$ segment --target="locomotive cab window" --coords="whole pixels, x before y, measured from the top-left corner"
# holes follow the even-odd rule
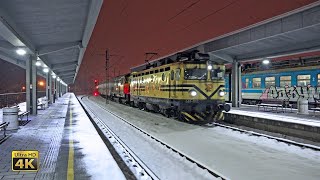
[[[181,73],[180,69],[176,69],[176,71],[175,76],[176,80],[180,80],[180,73]]]
[[[252,81],[252,88],[261,88],[261,78],[253,78]]]
[[[275,87],[275,77],[266,77],[265,80],[265,86],[266,88],[270,88],[271,86]]]
[[[290,88],[291,84],[291,76],[281,76],[280,79],[280,87],[282,87],[289,86]]]
[[[224,77],[225,71],[226,70],[220,67],[221,66],[213,65],[213,67],[210,74],[211,74],[211,79],[223,79]]]
[[[297,86],[308,86],[306,85],[310,84],[310,77],[312,76],[308,75],[298,75],[297,78]]]
[[[207,69],[205,68],[199,69],[201,68],[193,68],[191,69],[185,69],[184,74],[184,79],[187,80],[206,80],[207,78]]]
[[[172,69],[171,74],[171,80],[174,80],[174,71]]]

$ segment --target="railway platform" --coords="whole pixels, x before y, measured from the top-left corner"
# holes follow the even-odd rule
[[[118,165],[82,108],[74,94],[68,92],[45,110],[40,110],[37,116],[30,116],[31,121],[24,126],[20,126],[18,130],[9,132],[10,136],[7,140],[0,144],[0,179],[81,179],[109,179],[126,179]],[[39,170],[35,172],[12,171],[12,150],[34,150],[39,152]]]
[[[243,126],[266,131],[299,138],[309,140],[320,143],[320,114],[316,112],[309,110],[309,114],[305,115],[297,114],[297,110],[295,109],[279,113],[274,111],[259,111],[257,106],[253,105],[240,105],[242,106],[237,108],[233,107],[229,112],[225,113],[225,120],[226,122],[240,126]]]

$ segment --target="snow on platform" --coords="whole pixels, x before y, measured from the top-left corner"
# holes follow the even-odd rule
[[[100,104],[144,130],[164,142],[210,168],[216,170],[225,176],[231,179],[294,179],[298,180],[303,179],[319,179],[320,175],[320,152],[309,149],[303,149],[299,147],[290,145],[262,137],[249,136],[248,134],[242,134],[239,132],[219,127],[203,127],[180,122],[173,119],[166,118],[161,115],[143,111],[111,102],[106,106],[104,100],[97,97],[92,97],[93,101]],[[141,151],[146,150],[146,147],[136,147]],[[145,154],[149,154],[149,151],[144,151]],[[104,112],[100,111],[101,117]]]
[[[254,117],[272,120],[275,121],[280,121],[284,122],[300,124],[310,126],[320,127],[320,120],[319,117],[314,117],[314,119],[301,117],[302,116],[296,115],[295,117],[292,115],[288,116],[287,114],[280,113],[282,114],[276,114],[272,112],[263,112],[255,111],[241,110],[241,108],[239,109],[233,109],[226,113],[228,113],[240,115]],[[318,118],[319,120],[316,120],[316,118]]]

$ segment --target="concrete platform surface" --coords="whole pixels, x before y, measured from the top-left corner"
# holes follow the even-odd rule
[[[273,133],[279,133],[287,138],[293,139],[290,137],[296,138],[300,138],[303,142],[304,140],[311,141],[310,144],[319,143],[320,141],[320,114],[311,112],[310,110],[309,115],[304,115],[298,114],[296,109],[291,110],[287,108],[285,113],[281,112],[271,111],[267,112],[267,111],[258,110],[258,107],[254,105],[243,105],[239,108],[233,108],[228,112],[225,113],[225,122],[233,124],[240,126],[243,126],[260,130]]]
[[[11,132],[12,136],[0,145],[0,179],[90,179],[126,179],[94,127],[80,105],[74,94],[67,93],[53,104],[47,110],[40,110],[38,115],[31,117],[32,120],[25,126],[21,126],[19,130],[15,132]],[[12,150],[39,150],[40,167],[38,172],[32,172],[12,171],[11,166],[11,156]]]

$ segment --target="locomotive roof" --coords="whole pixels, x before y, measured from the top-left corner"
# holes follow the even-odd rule
[[[190,62],[195,61],[206,61],[210,59],[210,58],[209,54],[205,53],[201,53],[198,51],[192,51],[190,52],[181,52],[167,57],[152,61],[153,62],[147,62],[141,65],[131,68],[131,72],[137,72],[152,68],[158,67],[160,66],[169,64],[181,61],[186,61]]]

